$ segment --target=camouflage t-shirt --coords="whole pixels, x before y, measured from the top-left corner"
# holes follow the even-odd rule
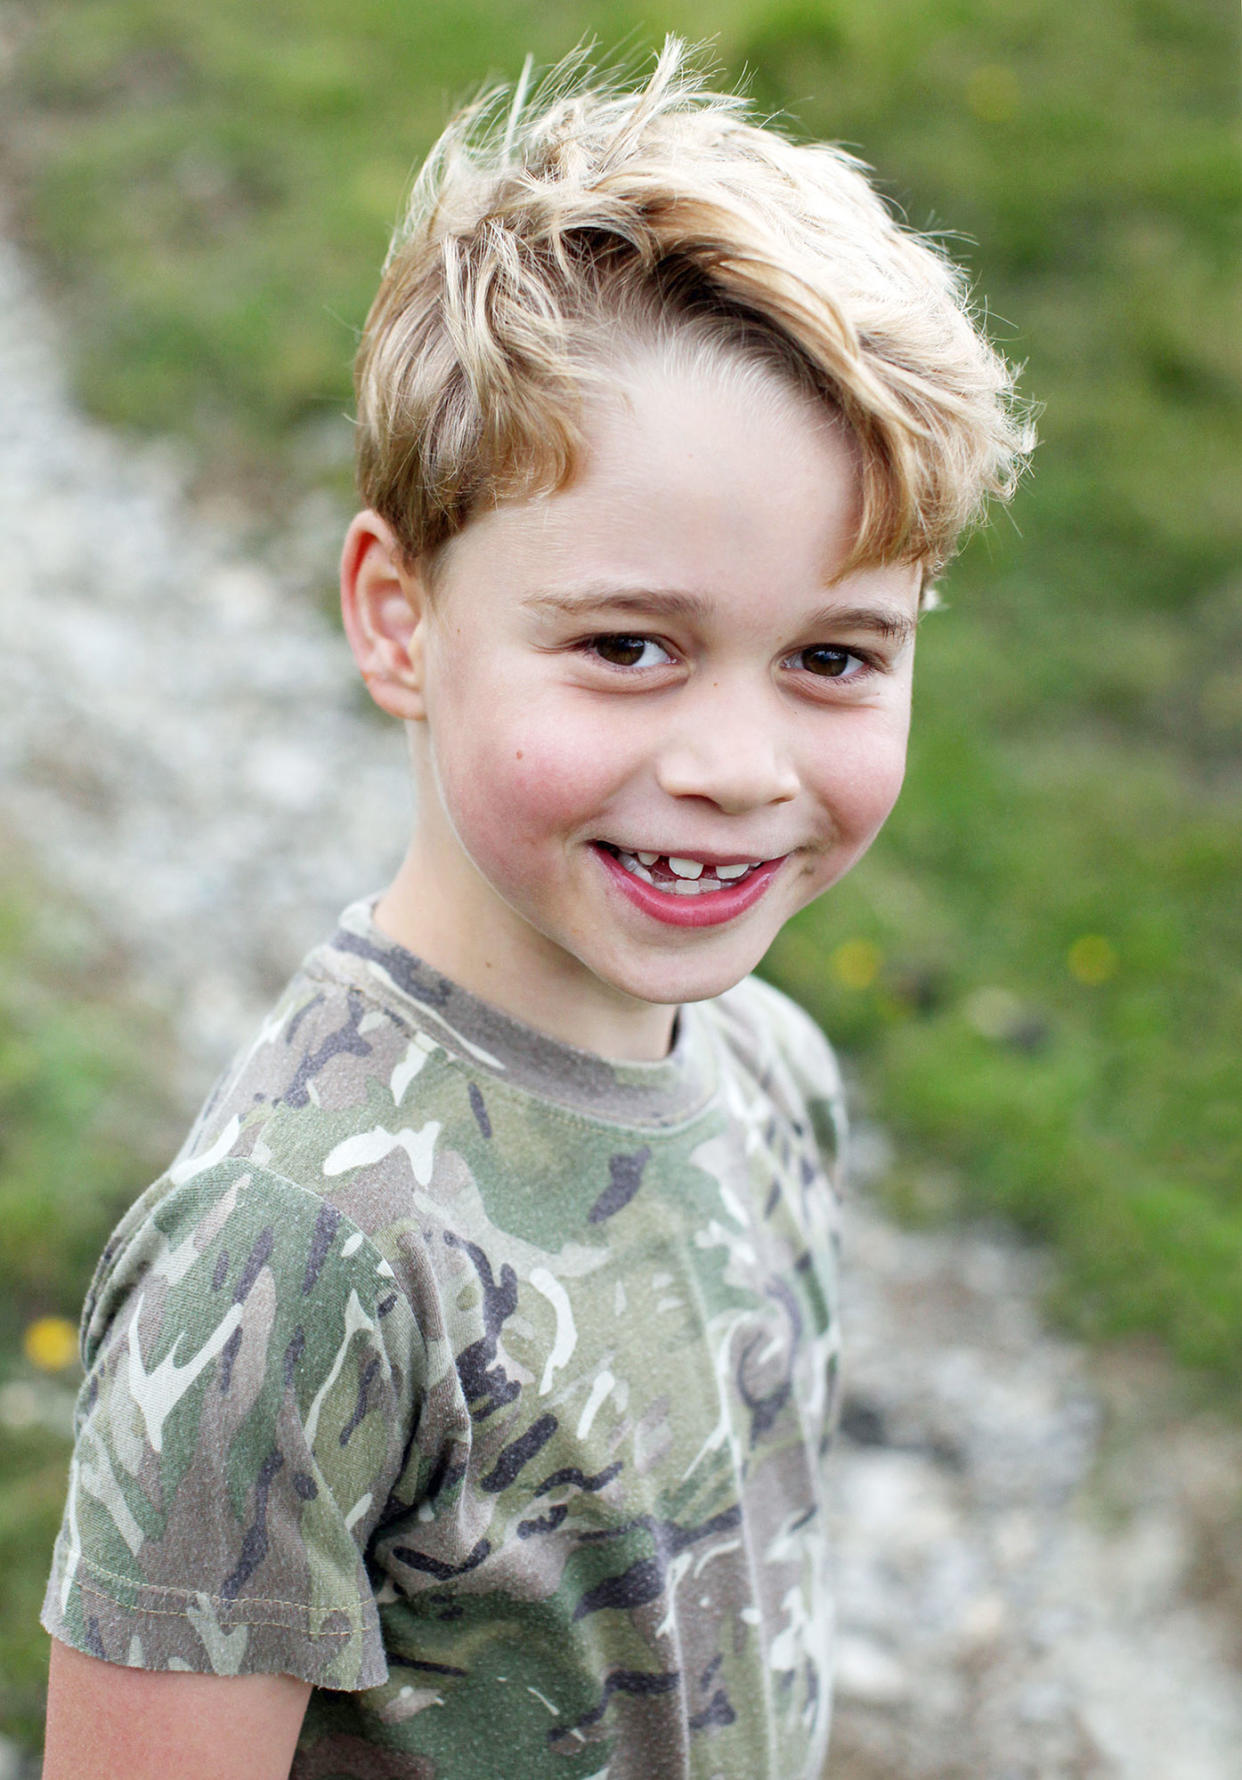
[[[289,1673],[315,1684],[292,1771],[297,1780],[682,1780],[813,1780],[822,1767],[829,1716],[830,1632],[822,1484],[837,1378],[834,1163],[840,1089],[830,1050],[805,1014],[758,980],[680,1012],[674,1051],[660,1063],[611,1063],[551,1040],[466,994],[379,933],[362,903],[306,962],[254,1041],[217,1088],[173,1166],[129,1211],[107,1246],[87,1300],[77,1443],[43,1622],[56,1637],[108,1661],[150,1669]]]

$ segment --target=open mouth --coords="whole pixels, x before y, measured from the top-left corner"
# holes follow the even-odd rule
[[[602,841],[601,846],[616,859],[628,874],[663,892],[687,898],[706,895],[737,887],[767,862],[762,860],[711,863],[687,857],[666,855],[645,851],[632,852]]]

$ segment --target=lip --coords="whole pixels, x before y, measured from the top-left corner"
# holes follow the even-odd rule
[[[612,852],[598,843],[593,849],[613,884],[642,912],[667,925],[690,928],[716,926],[736,918],[760,900],[785,862],[785,856],[764,862],[736,884],[693,897],[683,897],[657,889],[626,870]],[[710,863],[732,863],[723,858]]]

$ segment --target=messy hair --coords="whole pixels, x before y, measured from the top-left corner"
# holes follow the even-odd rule
[[[484,504],[556,489],[571,480],[583,451],[583,404],[606,370],[645,345],[687,341],[775,368],[843,421],[855,445],[860,477],[859,526],[849,565],[910,561],[934,573],[992,498],[1009,497],[1034,436],[1013,396],[1013,374],[974,321],[962,274],[935,244],[900,225],[869,184],[862,164],[834,145],[800,145],[754,120],[745,98],[711,91],[672,37],[641,87],[598,75],[579,52],[532,89],[528,67],[515,87],[491,89],[452,120],[424,164],[390,248],[356,361],[358,481],[363,500],[389,522],[410,560],[435,554]]]

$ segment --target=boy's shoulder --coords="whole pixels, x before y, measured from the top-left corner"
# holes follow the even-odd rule
[[[810,1092],[831,1095],[840,1092],[841,1078],[836,1056],[824,1032],[808,1012],[789,995],[758,975],[751,975],[706,1005],[718,1023],[723,1036],[738,1055],[758,1067],[773,1056],[784,1059]]]
[[[797,1125],[808,1117],[826,1162],[839,1161],[846,1136],[845,1092],[837,1056],[822,1029],[798,1002],[766,980],[751,975],[705,1007],[726,1048],[742,1070],[774,1104],[775,1108]]]

